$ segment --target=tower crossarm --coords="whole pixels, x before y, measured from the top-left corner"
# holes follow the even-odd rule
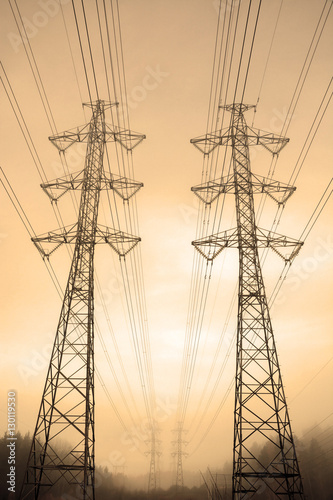
[[[191,190],[200,200],[209,205],[215,201],[220,194],[235,194],[236,190],[235,182],[235,178],[233,174],[227,176],[212,180],[202,184],[192,187]],[[265,177],[253,174],[252,175],[252,184],[253,194],[266,194],[269,196],[279,204],[285,204],[292,194],[295,192],[296,188],[287,184]]]
[[[235,131],[231,128],[227,128],[211,132],[193,139],[190,142],[205,155],[209,155],[217,146],[232,146],[235,135]],[[254,146],[261,145],[273,154],[278,154],[289,141],[289,139],[270,132],[257,129],[246,126],[246,128],[242,131],[245,132],[248,140],[248,146]]]
[[[261,145],[274,154],[278,154],[289,141],[289,139],[273,133],[269,131],[265,131],[250,127],[243,121],[238,121],[233,119],[236,116],[243,116],[243,113],[250,109],[256,107],[253,105],[249,105],[242,103],[235,103],[228,105],[219,104],[219,108],[228,111],[232,113],[232,124],[230,127],[211,132],[193,139],[189,141],[205,155],[209,155],[217,146],[235,146],[235,137],[241,135],[246,136],[247,140],[247,147],[250,146]]]
[[[124,257],[128,253],[141,241],[141,238],[129,234],[122,231],[109,228],[105,226],[98,225],[97,227],[95,244],[106,243],[110,245],[116,252],[120,257]]]
[[[238,247],[238,241],[237,228],[232,229],[221,232],[205,237],[195,240],[191,243],[201,255],[209,261],[213,260],[221,253],[223,249],[227,247],[236,248]]]
[[[67,226],[44,234],[31,239],[43,257],[48,257],[63,244],[76,244],[78,237],[80,237],[80,243],[83,244],[90,242],[91,236],[88,234],[85,236],[78,234],[78,225],[77,223],[71,226]],[[118,253],[119,256],[123,257],[141,241],[141,238],[129,234],[122,231],[109,228],[105,226],[97,225],[94,244],[107,243]]]
[[[78,190],[82,189],[83,181],[84,180],[83,171],[79,171],[60,178],[55,179],[47,183],[40,184],[42,188],[52,202],[58,201],[64,194],[70,190]],[[114,174],[108,175],[107,173],[102,175],[100,188],[101,190],[112,189],[125,201],[127,201],[138,192],[141,187],[143,187],[143,183],[121,176]]]
[[[260,145],[264,147],[273,154],[277,154],[286,146],[290,139],[272,133],[257,129],[246,126],[246,134],[248,138],[248,145],[251,146]]]
[[[233,146],[235,142],[235,137],[239,136],[240,131],[242,135],[246,136],[247,142],[247,147],[260,145],[264,147],[272,153],[277,154],[284,148],[289,141],[289,139],[275,134],[250,127],[246,125],[243,128],[243,124],[238,125],[241,127],[239,130],[237,124],[234,123],[220,138],[220,143],[217,145],[228,146]]]
[[[115,141],[119,142],[127,151],[131,151],[147,137],[143,134],[119,127],[119,126],[112,127],[106,123],[106,133],[110,135],[110,138],[113,134]]]
[[[154,452],[150,451],[152,450],[148,450],[144,452],[144,455],[147,456],[152,455],[152,453],[153,453],[157,456],[159,457],[163,454],[161,453],[163,452],[155,450]],[[156,445],[157,443],[158,445],[162,442],[160,441],[156,441]],[[147,444],[151,443],[149,441],[145,441],[146,445]]]
[[[132,150],[147,137],[145,135],[126,129],[116,126],[111,127],[111,126],[105,123],[103,128],[98,130],[100,140],[104,142],[118,142],[128,151]],[[49,139],[60,152],[64,152],[71,146],[76,143],[88,142],[89,138],[89,129],[90,125],[89,123],[61,133],[54,136],[50,136]]]
[[[303,242],[269,231],[260,228],[256,228],[256,241],[257,248],[271,248],[286,261],[290,262],[295,258],[303,244]],[[214,260],[221,251],[226,247],[233,248],[240,248],[237,227],[229,230],[221,232],[193,241],[192,244],[200,254],[210,261]],[[290,253],[286,254],[285,256],[277,249],[282,248],[292,249]],[[249,249],[253,247],[252,239],[248,245]],[[245,248],[245,242],[242,242],[242,247]]]
[[[253,194],[266,194],[269,196],[279,204],[285,204],[295,191],[296,187],[290,185],[276,180],[258,175],[252,173],[252,182]]]
[[[194,145],[200,151],[205,155],[209,155],[217,146],[223,145],[227,145],[226,143],[224,144],[222,139],[229,129],[228,128],[220,130],[214,131],[190,140],[190,143]]]
[[[217,199],[220,194],[227,193],[235,193],[234,175],[229,175],[217,179],[211,180],[205,183],[192,187],[191,190],[199,199],[208,205],[212,203]]]
[[[188,441],[181,440],[181,444],[185,446],[187,446],[188,445]],[[172,441],[171,444],[176,446],[177,445],[179,444],[178,440],[176,441]],[[184,451],[181,450],[181,454],[184,456],[188,456],[188,453]],[[179,453],[177,452],[172,452],[171,455],[173,456],[175,456]]]

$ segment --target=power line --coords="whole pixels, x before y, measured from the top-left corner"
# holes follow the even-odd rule
[[[191,281],[190,301],[189,304],[188,321],[189,329],[186,336],[183,359],[178,407],[180,414],[180,420],[184,420],[189,398],[190,390],[193,378],[196,359],[196,355],[199,343],[206,302],[207,302],[208,290],[203,287],[201,293],[199,293],[198,283],[200,283],[200,276],[203,271],[202,264],[194,264],[199,257],[195,255]],[[212,98],[214,76],[216,73],[216,89],[220,77],[218,73],[221,66],[222,46],[224,35],[226,16],[224,19],[221,36],[219,33],[220,25],[220,17],[219,15],[214,54],[214,61],[210,96],[209,100],[208,123],[210,114],[213,120],[214,115],[210,110],[211,105],[216,103],[216,98]],[[197,228],[200,227],[200,219],[204,223],[198,237],[208,234],[209,215],[211,206],[206,204],[202,210],[199,210]],[[252,4],[252,0],[250,0],[247,15],[243,38],[243,43],[238,68],[236,88],[235,93],[237,92],[237,87],[240,74]],[[257,26],[260,12],[261,2],[258,7],[256,21],[251,44],[249,61],[246,74],[245,85],[247,80]],[[234,50],[240,10],[240,5],[239,3],[234,29],[232,48],[232,55]],[[234,5],[230,11],[227,38],[225,44],[225,54],[228,49],[228,42],[230,35],[230,29]],[[233,59],[230,57],[229,74],[227,84],[228,89]],[[226,56],[223,63],[223,72],[220,87],[220,95],[222,91],[223,73],[224,75]],[[217,50],[219,36],[221,40],[220,43],[219,56],[217,59]],[[214,220],[214,225],[216,219],[218,203],[217,202]],[[211,273],[206,271],[205,275],[210,277]],[[213,177],[206,174],[206,180]],[[193,312],[199,310],[195,318]],[[202,176],[204,176],[205,168],[204,166]],[[206,156],[204,156],[204,164],[205,166]]]
[[[324,192],[316,206],[305,227],[298,241],[303,240],[304,244],[310,233],[327,203],[332,193],[332,188],[329,192],[324,201],[324,198],[333,180],[333,177],[329,182]],[[270,298],[270,307],[274,303],[286,278],[291,266],[291,262],[286,261],[285,266],[274,288]],[[309,225],[311,227],[308,229]]]
[[[221,60],[221,55],[223,38],[225,26],[226,19],[227,15],[223,17],[223,25],[219,53],[220,51],[218,66],[216,70],[216,65],[218,44],[221,16],[222,0],[220,0],[218,18],[215,41],[214,54],[212,72],[211,80],[210,93],[208,107],[208,113],[207,120],[206,133],[208,133],[210,128],[211,130],[213,125],[210,125],[210,115],[212,112],[212,124],[214,117],[214,113],[216,109],[216,98],[217,88],[219,76],[219,71]],[[215,93],[213,100],[213,95],[214,79],[215,71],[217,76],[216,78]],[[225,57],[224,59],[224,65],[225,63]],[[221,81],[223,77],[223,71],[222,76]],[[230,23],[230,17],[229,20]]]
[[[5,180],[5,183],[1,177],[0,178],[1,183],[7,194],[12,204],[24,226],[30,237],[37,236],[27,216],[12,187],[5,173],[1,166],[0,168],[1,173]]]
[[[321,424],[330,418],[333,414],[333,412],[330,413],[330,414],[325,417],[318,423],[312,427],[305,433],[304,432],[303,437],[305,436],[321,425]]]
[[[142,260],[140,250],[134,249],[130,256],[132,268],[136,277],[134,295],[136,302],[136,307],[139,317],[141,344],[143,348],[144,358],[144,365],[148,383],[148,388],[150,403],[150,410],[152,416],[155,403],[155,392],[153,379],[151,355],[150,344],[150,338],[148,330],[146,303],[143,276],[143,271]],[[127,112],[127,121],[126,125],[130,130],[130,125],[126,89],[126,79],[122,39],[121,27],[118,1],[116,1],[115,14],[111,2],[112,21],[115,40],[116,54],[120,91],[123,84],[123,89]],[[138,215],[136,199],[131,199],[123,204],[128,211],[129,232],[139,231],[138,222]],[[127,161],[129,174],[134,176],[134,171],[132,151],[131,147],[132,143],[130,141],[130,147],[127,153]],[[119,43],[117,44],[116,34],[118,30]]]
[[[88,22],[87,18],[85,14],[83,2],[82,1],[82,6],[84,13],[84,18],[89,48],[91,63],[93,71],[95,84],[96,88],[96,93],[98,90],[98,84],[97,82],[92,47],[89,36],[89,31]],[[133,327],[134,315],[134,311],[132,303],[130,299],[130,288],[125,286],[129,283],[127,271],[126,267],[126,280],[123,274],[123,282],[127,291],[127,303],[129,307],[129,313],[131,316],[133,321],[130,321],[130,323]],[[107,70],[104,47],[103,36],[101,29],[100,17],[99,12],[98,5],[96,2],[96,8],[99,21],[100,35],[101,44],[104,57],[104,66],[106,79],[108,82],[108,77]],[[134,345],[138,346],[137,342],[137,338],[133,329],[132,328],[132,332],[134,336]],[[121,154],[122,160],[124,165],[123,149],[121,147]],[[116,37],[115,26],[113,23],[114,28],[115,44],[116,42]],[[112,216],[111,208],[110,203],[110,199],[108,196],[110,211]],[[120,41],[120,53],[122,53],[121,40]],[[107,153],[108,164],[110,169],[110,165],[109,158]],[[132,230],[131,217],[130,219],[130,230]],[[106,24],[108,27],[107,15],[105,18]],[[112,55],[110,51],[110,61],[112,61]],[[118,212],[116,207],[116,215],[118,220]],[[140,372],[140,362],[138,362],[138,367]],[[139,294],[135,294],[136,300]],[[120,67],[118,60],[118,71]],[[124,76],[124,67],[122,73]],[[112,175],[110,170],[111,177]],[[137,353],[139,352],[137,349]],[[118,48],[117,51],[118,54]],[[125,257],[124,260],[125,263]]]
[[[319,19],[314,33],[307,53],[291,100],[286,116],[284,123],[281,130],[281,135],[286,135],[289,128],[291,122],[291,118],[294,113],[296,108],[301,94],[315,54],[323,32],[329,15],[332,7],[332,0],[326,0]],[[329,6],[326,16],[322,24],[321,28],[316,44],[315,45],[315,40],[327,5]],[[312,50],[312,54],[310,58],[310,55]]]
[[[291,402],[295,400],[313,381],[328,365],[333,359],[333,355],[328,361],[324,363],[324,364],[314,376],[305,384],[301,390],[297,392],[295,396],[290,400]]]
[[[82,9],[84,18],[84,21],[86,32],[88,44],[90,57],[93,74],[94,81],[97,99],[99,100],[99,95],[96,77],[95,67],[93,59],[90,37],[88,28],[86,14],[84,4],[84,0],[81,0]]]
[[[274,28],[273,31],[271,40],[266,60],[262,78],[259,89],[258,94],[257,103],[256,101],[256,106],[254,109],[254,114],[252,124],[252,128],[254,124],[254,123],[257,105],[259,104],[261,94],[266,75],[271,54],[279,21],[284,1],[285,0],[281,0],[281,1]]]
[[[181,381],[181,387],[187,387],[187,390],[181,389],[179,400],[179,405],[185,409],[188,403],[190,384],[192,380],[193,376],[196,357],[195,356],[196,349],[198,348],[198,337],[194,336],[194,341],[192,341],[192,334],[189,332],[187,343],[187,349],[185,344],[184,354],[186,362],[182,370]],[[223,24],[223,28],[221,36],[221,44],[219,52],[219,58],[217,58],[217,47],[219,35],[220,19],[219,15],[215,47],[214,60],[214,64],[212,76],[211,93],[209,101],[211,105],[217,99],[212,99],[213,82],[215,73],[215,66],[217,67],[216,72],[216,89],[219,78],[218,71],[221,65],[221,61],[223,37],[225,26],[225,21]],[[242,46],[238,68],[236,87],[235,93],[236,93],[240,74],[243,56],[249,23],[252,0],[250,0],[247,14]],[[196,286],[190,293],[193,298],[190,299],[189,314],[193,318],[193,312],[191,312],[191,302],[193,311],[198,308],[197,301],[202,304],[205,304],[207,300],[207,293],[204,301],[202,301],[204,296],[202,294],[200,301],[199,299],[200,295],[196,293]],[[245,84],[246,85],[256,32],[260,12],[261,2],[258,7],[256,21],[252,38],[249,60],[246,73]],[[239,4],[235,23],[232,50],[232,55],[234,50],[237,29],[240,10]],[[229,25],[225,47],[225,54],[228,49],[228,42],[230,35],[230,29],[233,10],[233,5],[229,15]],[[201,318],[197,328],[201,328],[205,308],[203,307],[197,317]],[[231,69],[233,60],[231,56],[229,67],[229,74],[227,84],[227,90],[229,84]],[[210,206],[205,205],[204,209],[209,215]],[[205,222],[209,220],[209,216],[201,216]],[[214,220],[214,225],[216,219],[218,203],[217,203]],[[205,234],[208,234],[208,222],[205,227]],[[196,283],[198,278],[191,279],[191,283]],[[221,78],[220,93],[222,92],[222,84],[223,78]],[[186,382],[186,373],[189,373],[188,377],[188,382]],[[226,56],[223,65],[223,74],[224,72]],[[196,273],[201,269],[197,267]],[[195,348],[191,351],[192,345]],[[200,236],[204,236],[202,231]],[[208,116],[211,114],[209,109]],[[204,287],[201,292],[204,293]],[[206,159],[204,155],[204,163]],[[200,211],[199,213],[198,222],[200,215]],[[193,276],[199,276],[196,274]]]
[[[299,175],[304,163],[310,148],[315,138],[322,121],[324,117],[331,100],[332,96],[332,90],[330,94],[328,93],[333,81],[333,76],[329,83],[312,123],[304,143],[289,180],[290,184],[295,182]],[[329,94],[329,98],[324,106],[325,100]],[[305,152],[303,158],[302,157],[304,150]],[[317,120],[317,124],[315,128],[315,126]],[[305,150],[306,146],[308,148]]]
[[[236,98],[239,80],[242,63],[243,57],[244,49],[246,38],[249,21],[251,8],[252,6],[252,0],[249,0],[249,5],[246,17],[246,21],[241,50],[240,57],[237,74],[236,79],[234,94],[232,102],[236,102]],[[250,58],[249,60],[249,65],[250,63]]]
[[[148,396],[147,388],[150,394],[153,389],[151,359],[148,333],[144,333],[145,327],[142,318],[144,299],[142,299],[143,285],[139,285],[139,277],[136,258],[136,250],[134,250],[130,258],[133,273],[135,277],[135,289],[134,293],[135,307],[134,306],[125,256],[120,262],[129,318],[137,364],[141,380],[141,386],[143,393],[148,419],[152,420],[153,411],[152,407],[154,396]],[[117,41],[116,22],[111,2],[112,22],[118,73],[118,79],[120,87],[120,91],[122,91],[122,77],[125,83],[125,75],[123,61],[119,11],[117,10],[118,31],[119,41]],[[96,91],[98,94],[98,87],[97,76],[95,68],[93,47],[90,40],[88,21],[84,8],[83,0],[81,0],[85,26]],[[111,42],[108,18],[105,2],[103,2],[105,23],[108,42],[111,70],[115,91],[116,93],[115,80],[114,65],[112,61]],[[106,81],[108,82],[108,74],[104,46],[103,36],[100,19],[100,13],[96,2],[96,10],[99,23],[100,39],[102,49]],[[132,229],[132,216],[129,202],[124,202],[126,226],[127,229]],[[79,37],[81,50],[83,54],[78,18],[73,5],[76,22],[77,33]],[[121,163],[125,175],[125,159],[123,149],[121,147]],[[112,217],[110,198],[108,197],[110,212]],[[137,326],[136,314],[139,316],[139,326]],[[131,136],[129,135],[130,149],[132,145],[131,140]],[[107,157],[110,171],[110,164],[107,152]],[[117,152],[118,166],[119,164],[119,157]],[[118,213],[116,208],[116,215],[118,219]],[[118,119],[119,121],[119,114],[117,109]],[[87,74],[87,84],[89,82]],[[143,360],[141,351],[143,351]],[[84,61],[85,69],[86,65]]]
[[[205,268],[204,263],[199,257],[197,253],[194,253],[193,259],[190,290],[183,355],[182,365],[179,389],[177,417],[177,421],[182,421],[185,417],[196,360],[201,333],[201,327],[204,315],[205,306],[207,299],[211,270],[208,273],[208,267]],[[214,110],[216,106],[216,93],[213,101],[212,95],[214,84],[214,79],[216,74],[216,80],[215,91],[219,80],[218,68],[220,68],[222,51],[223,35],[225,24],[224,22],[220,45],[219,56],[217,60],[217,54],[218,40],[220,36],[219,32],[221,24],[219,15],[216,34],[214,61],[212,76],[207,123],[207,128],[209,125],[209,116],[211,115],[213,125],[214,115]],[[197,220],[196,237],[200,237],[207,233],[208,229],[210,205],[200,206]],[[209,170],[209,160],[204,156],[201,182],[207,181],[210,177]],[[230,13],[229,22],[228,34],[229,36],[230,25],[233,8]],[[220,13],[221,15],[221,3],[220,5]],[[214,66],[217,66],[216,71]]]
[[[80,49],[82,62],[83,64],[87,87],[90,102],[92,102],[92,97],[90,87],[85,59],[83,49],[81,37],[78,22],[76,11],[74,3],[74,0],[72,0],[72,5],[76,28],[77,34],[78,36]]]
[[[6,94],[11,106],[24,138],[28,148],[36,167],[42,182],[46,182],[46,174],[41,161],[35,147],[30,133],[20,107],[13,90],[2,62],[0,62],[1,68],[5,76],[7,84],[9,91],[6,87],[5,82],[1,76],[0,77],[2,83]]]
[[[80,103],[84,102],[83,101],[83,98],[81,92],[78,75],[76,68],[74,54],[73,56],[73,51],[70,40],[68,30],[64,13],[62,4],[60,1],[60,7],[64,26],[69,49],[71,57],[71,59],[74,71],[76,82],[80,98]]]
[[[253,49],[254,44],[256,35],[257,27],[260,14],[261,4],[262,4],[262,0],[260,0],[257,12],[254,30],[252,39],[250,52],[246,72],[244,85],[241,100],[242,103],[243,101],[246,88],[249,71],[250,66],[252,57]]]
[[[21,13],[16,0],[14,0],[15,4],[18,14],[25,36],[22,36],[22,31],[11,3],[11,0],[8,0],[15,22],[19,32],[26,55],[40,96],[52,133],[56,133],[56,128],[53,115],[51,111],[49,102],[45,92],[45,88],[32,50],[29,38],[27,34],[25,25],[22,18]],[[28,46],[30,51],[31,57],[29,55],[26,45]]]
[[[322,212],[326,205],[329,200],[329,199],[332,194],[333,189],[332,188],[329,192],[329,189],[333,181],[333,178],[331,178],[322,196],[316,206],[308,222],[303,230],[302,234],[300,236],[300,240],[306,240]],[[326,194],[327,192],[328,192],[327,196]],[[326,195],[326,199],[325,198],[324,200],[325,196]]]

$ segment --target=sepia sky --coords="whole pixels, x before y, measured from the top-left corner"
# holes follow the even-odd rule
[[[190,143],[190,139],[205,134],[206,128],[219,2],[208,0],[119,0],[130,126],[148,137],[133,151],[136,180],[145,184],[136,197],[137,201],[153,370],[156,391],[162,455],[160,461],[162,470],[171,469],[176,411],[189,297],[198,203],[190,189],[201,182],[202,156]],[[332,203],[330,199],[293,264],[271,311],[278,352],[294,434],[300,438],[309,429],[329,416],[324,425],[332,425],[332,379],[333,371],[332,303],[333,253]],[[43,262],[5,192],[0,185],[1,420],[0,431],[6,431],[6,397],[8,390],[16,389],[18,400],[18,426],[21,433],[33,432],[60,310],[61,303]],[[235,348],[225,358],[235,329],[237,312],[234,306],[228,323],[227,313],[237,281],[237,251],[231,249],[218,257],[214,265],[186,422],[189,457],[184,464],[185,471],[221,466],[232,459],[233,387],[207,437],[200,443],[233,378],[235,369]],[[255,127],[280,133],[325,0],[284,0],[276,27],[281,0],[263,0],[244,101],[256,105],[275,26],[276,30],[255,116]],[[61,11],[56,1],[17,0],[58,131],[68,130],[90,120],[89,109],[82,110],[82,103],[89,100],[74,26],[71,2],[62,0],[62,11],[66,20],[78,77],[77,83]],[[142,416],[133,432],[140,442],[141,453],[135,450],[120,425],[100,385],[96,380],[96,463],[110,466],[125,465],[127,474],[146,473],[149,461],[143,454],[146,434],[142,397],[124,309],[124,298],[118,259],[111,248],[96,248],[96,269],[113,328]],[[0,0],[0,33],[1,59],[48,179],[63,175],[57,150],[47,139],[52,134],[8,1]],[[58,227],[49,201],[40,187],[41,181],[2,85],[0,91],[0,164],[36,233],[41,234]],[[299,239],[332,176],[332,108],[329,104],[296,182],[297,190],[287,203],[278,228],[278,233]],[[331,12],[321,36],[287,133],[290,142],[280,155],[274,174],[275,179],[288,182],[332,76],[333,17]],[[214,385],[220,367],[226,358],[226,367],[216,392],[202,422],[196,412],[221,333],[227,321],[226,336],[210,388]],[[96,363],[119,411],[131,428],[100,343],[96,338]],[[283,269],[284,261],[273,255],[265,261],[263,272],[269,297]],[[50,259],[64,288],[70,263],[66,248],[60,248]],[[252,157],[252,171],[267,176],[270,160],[269,153],[261,150]],[[114,354],[101,303],[96,298],[96,315],[112,361]],[[75,214],[68,195],[58,202],[67,225],[75,222]],[[96,51],[95,58],[101,98],[108,101],[100,52]],[[70,172],[81,169],[84,150],[76,148],[68,157]],[[268,199],[260,225],[269,229],[276,211],[273,201]],[[234,227],[234,198],[229,196],[222,230]],[[93,46],[99,43],[94,18],[94,1],[87,6]],[[229,12],[231,0],[222,0],[222,12]],[[251,124],[254,114],[250,110],[246,117]],[[199,420],[201,424],[192,440],[192,434]],[[242,9],[249,3],[243,0]]]

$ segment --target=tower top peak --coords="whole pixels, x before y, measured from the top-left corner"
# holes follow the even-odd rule
[[[242,103],[233,103],[228,105],[220,104],[219,107],[220,109],[224,109],[234,114],[242,114],[250,109],[255,108],[255,105],[250,105]]]

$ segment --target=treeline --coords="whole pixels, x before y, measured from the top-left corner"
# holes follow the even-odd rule
[[[22,483],[24,474],[31,445],[31,438],[29,434],[22,436],[19,432],[16,436],[15,445],[15,481],[16,485],[15,489],[15,493],[11,493],[8,489],[10,487],[10,483],[6,483],[11,479],[8,475],[10,472],[10,464],[8,463],[10,455],[10,445],[11,441],[6,433],[0,440],[0,487],[1,499],[13,499],[19,498],[19,488]]]
[[[333,426],[322,430],[316,429],[315,435],[313,432],[305,434],[302,440],[295,439],[295,443],[305,496],[306,500],[333,500]],[[232,484],[231,473],[232,475],[232,464],[227,462],[222,470],[214,471],[213,476],[216,478],[223,500],[231,500],[232,496],[231,492]],[[259,459],[264,465],[268,465],[274,457],[275,448],[273,444],[268,443],[263,447],[257,450]],[[269,489],[262,484],[259,488],[260,493],[253,497],[253,500],[276,500],[277,496],[270,492]],[[221,475],[225,481],[218,479]]]
[[[333,465],[332,428],[317,432],[316,437],[309,435],[300,442],[296,443],[298,457],[302,474],[305,493],[308,500],[333,500]],[[198,487],[186,488],[181,492],[173,486],[167,490],[158,490],[148,497],[147,492],[140,490],[134,490],[131,484],[131,478],[114,475],[106,468],[96,467],[96,500],[142,500],[181,500],[206,500],[208,497],[205,485]],[[11,441],[6,433],[0,440],[0,500],[17,500],[19,496],[31,444],[31,438],[29,434],[23,436],[18,432],[15,442],[15,493],[11,493],[8,489],[10,485],[9,467],[8,460],[10,449],[9,445]],[[52,489],[51,493],[44,495],[44,500],[81,500],[80,491],[69,490],[67,483],[58,482]],[[216,479],[224,500],[231,500],[231,464],[226,464],[222,470],[212,472]],[[270,446],[268,444],[260,450],[260,459],[264,462],[269,461],[271,453]],[[269,490],[267,489],[258,496],[258,500],[269,500],[276,497],[270,495]],[[223,483],[219,484],[219,476],[223,477]]]
[[[146,491],[135,490],[131,484],[131,478],[126,478],[119,475],[114,475],[106,468],[96,467],[95,478],[95,492],[96,500],[136,500],[153,500],[159,498],[164,500],[181,498],[185,500],[202,500],[207,498],[205,487],[197,488],[185,488],[181,496],[175,487],[172,487],[168,490],[157,490],[154,494],[148,496]],[[0,496],[1,500],[15,500],[19,498],[21,488],[23,481],[31,445],[31,436],[27,433],[24,437],[19,433],[16,434],[15,445],[15,493],[8,490],[10,486],[9,479],[10,465],[8,464],[9,450],[8,444],[11,444],[11,438],[6,433],[0,440]],[[79,487],[71,489],[67,483],[60,482],[53,486],[51,492],[41,495],[40,498],[46,500],[82,500]]]

